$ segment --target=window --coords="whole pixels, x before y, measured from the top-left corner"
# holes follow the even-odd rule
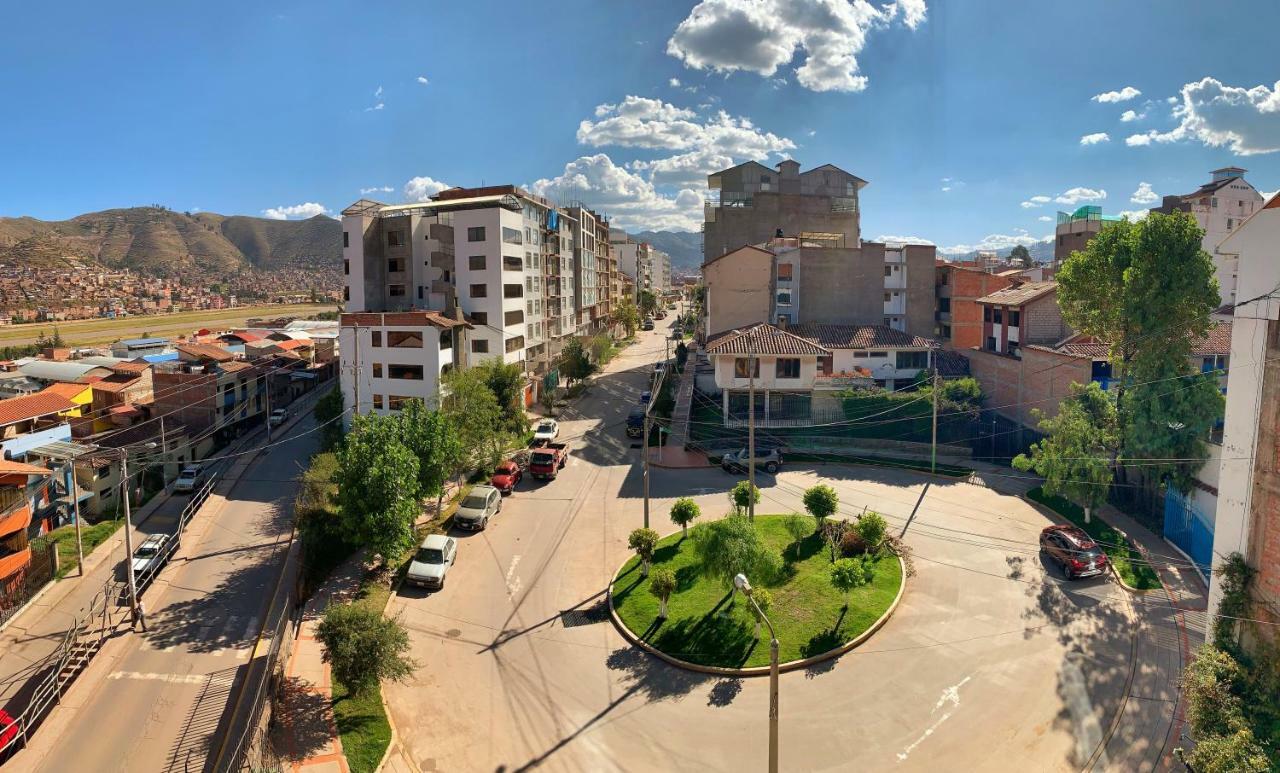
[[[938,298],[938,310],[943,313],[950,313],[951,309],[951,298]]]
[[[423,300],[424,296],[424,287],[420,285],[417,288],[417,296],[418,300]]]
[[[988,336],[986,340],[986,344],[985,348],[989,351],[996,351],[996,340],[993,336]]]
[[[777,305],[791,305],[791,299],[792,295],[790,290],[780,290],[777,294]]]
[[[521,259],[517,256],[503,256],[503,270],[519,271],[523,269]]]
[[[398,247],[404,245],[404,230],[392,230],[387,232],[387,247]]]
[[[742,378],[759,377],[759,360],[755,358],[752,369],[748,367],[749,358],[735,358],[734,365],[734,374],[735,378]]]
[[[788,263],[786,264],[779,264],[777,268],[777,279],[780,281],[791,281],[793,277],[793,264]]]
[[[984,321],[989,322],[992,320],[991,307],[987,306],[983,306],[983,317]]]
[[[524,293],[524,289],[522,285],[518,284],[504,284],[503,289],[503,294],[504,298],[522,298]]]
[[[884,276],[886,277],[890,277],[892,272],[891,271],[891,267],[887,265],[884,268]]]
[[[518,310],[508,311],[504,313],[504,325],[514,325],[524,323],[524,311]]]
[[[779,358],[776,361],[775,377],[781,379],[798,379],[800,376],[800,360],[797,358]]]
[[[890,293],[886,292],[883,295],[883,299],[884,303],[886,303],[890,302]]]
[[[392,258],[388,260],[387,268],[388,272],[393,273],[402,272],[406,270],[404,258]]]
[[[1008,315],[1008,324],[1012,327],[1020,326],[1020,311],[1016,310],[1009,310]]]
[[[421,348],[423,345],[423,337],[421,331],[387,331],[387,346],[398,348]]]
[[[439,349],[444,350],[451,349],[453,344],[453,330],[441,330],[439,337]]]
[[[1006,353],[1010,356],[1018,356],[1018,342],[1009,341],[1007,345]]]
[[[383,375],[383,368],[381,363],[372,363],[372,377],[377,378],[381,378]]]
[[[470,315],[472,322],[478,325],[487,325],[488,321],[487,312],[472,312]]]
[[[872,358],[888,358],[888,351],[869,351],[868,356]]]
[[[896,353],[896,368],[900,370],[921,370],[929,367],[929,352],[907,351],[900,351]]]
[[[824,375],[831,375],[833,372],[833,356],[823,356],[818,358],[817,367],[819,374]]]
[[[523,243],[521,232],[517,229],[501,227],[502,242],[509,244],[519,245]]]
[[[372,343],[372,347],[382,347],[382,331],[374,331],[371,333]]]
[[[344,262],[344,275],[350,275],[350,262],[348,259],[344,259],[343,264]]]
[[[469,269],[473,271],[483,271],[486,267],[486,257],[483,255],[474,255],[468,257]]]
[[[481,226],[482,227],[468,227],[467,232],[467,238],[468,242],[482,242],[486,240],[485,227]]]
[[[345,231],[343,233],[343,247],[345,248],[349,247],[349,233]]]
[[[350,301],[350,286],[344,286],[343,291],[343,297],[344,301]]]
[[[489,353],[489,341],[485,339],[473,339],[471,343],[471,349],[472,353]]]
[[[506,341],[505,348],[507,353],[509,353],[523,349],[525,345],[525,338],[522,336],[517,336]]]
[[[994,308],[992,311],[992,319],[993,323],[1000,324],[1003,320],[1002,316],[1003,308]]]
[[[469,294],[471,298],[483,298],[487,297],[487,285],[482,283],[478,284],[471,284],[469,288]]]
[[[374,394],[372,397],[372,408],[379,410],[383,409],[383,396],[379,394]]]
[[[424,371],[423,366],[419,365],[395,364],[389,364],[387,367],[389,378],[403,380],[423,380],[424,376]]]
[[[392,297],[403,297],[406,293],[406,286],[403,284],[393,284],[388,286],[388,294]]]
[[[405,403],[413,398],[408,396],[392,395],[388,395],[388,409],[392,411],[399,411],[403,409]]]

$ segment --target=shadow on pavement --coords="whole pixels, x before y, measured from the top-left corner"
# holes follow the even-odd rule
[[[281,714],[287,721],[275,725],[271,734],[273,746],[280,752],[283,758],[292,762],[300,762],[323,751],[330,744],[329,717],[330,699],[315,690],[312,683],[297,676],[288,676],[283,679],[276,696],[284,708]]]

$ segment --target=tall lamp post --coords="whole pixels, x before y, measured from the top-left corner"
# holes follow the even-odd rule
[[[118,448],[121,465],[121,486],[123,491],[125,524],[124,525],[126,555],[125,560],[128,594],[131,613],[131,628],[141,624],[145,632],[146,626],[142,608],[138,601],[136,581],[134,568],[131,511],[130,498],[130,485],[128,469],[128,454],[126,448]],[[149,441],[144,447],[149,448],[155,448],[157,444]]]
[[[747,577],[740,573],[734,576],[734,586],[748,598],[759,618],[763,620],[768,628],[770,636],[770,695],[769,718],[769,773],[778,773],[779,767],[779,644],[772,623],[752,596],[752,587]]]

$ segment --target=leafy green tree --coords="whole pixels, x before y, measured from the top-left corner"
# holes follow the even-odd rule
[[[589,348],[592,362],[599,366],[604,364],[612,353],[613,348],[613,344],[607,335],[599,334],[590,339]]]
[[[571,338],[565,345],[560,356],[559,367],[561,375],[565,377],[570,384],[583,381],[598,370],[598,365],[590,359],[579,338]]]
[[[784,517],[784,527],[792,539],[792,543],[795,547],[796,558],[799,558],[801,545],[804,539],[814,533],[815,529],[813,519],[795,512]]]
[[[773,598],[770,592],[765,587],[752,587],[751,599],[755,603],[750,605],[749,610],[755,623],[753,638],[759,640],[761,632],[761,628],[772,604]]]
[[[700,507],[693,499],[686,497],[681,497],[674,502],[670,510],[670,519],[675,524],[681,526],[684,535],[687,536],[688,530],[688,525],[700,516]]]
[[[1183,693],[1187,701],[1187,716],[1196,740],[1196,747],[1184,756],[1194,770],[1219,773],[1273,770],[1265,749],[1256,739],[1245,713],[1249,676],[1243,666],[1228,653],[1211,644],[1204,644],[1184,672],[1182,683]]]
[[[398,417],[401,427],[403,442],[418,458],[418,484],[419,496],[441,498],[443,489],[453,470],[453,462],[462,454],[461,444],[454,426],[442,412],[428,409],[420,399],[410,399],[404,404]]]
[[[330,665],[334,679],[342,684],[355,695],[363,695],[384,680],[403,681],[412,674],[417,665],[407,654],[410,648],[408,633],[398,621],[384,617],[380,611],[357,604],[346,603],[329,605],[316,631],[316,637],[321,643],[323,661]]]
[[[628,298],[623,298],[611,313],[610,320],[613,324],[623,326],[628,337],[633,336],[640,323],[640,314],[634,302]]]
[[[497,359],[488,359],[470,369],[476,372],[493,395],[500,409],[499,427],[503,432],[516,436],[522,435],[529,430],[529,421],[524,405],[525,376],[520,365],[515,363],[504,363]]]
[[[834,561],[830,567],[830,581],[837,590],[845,594],[847,607],[849,600],[849,595],[854,589],[870,583],[874,578],[875,565],[868,554],[858,558],[842,558]]]
[[[652,529],[642,527],[633,530],[628,536],[628,547],[635,552],[641,561],[642,571],[642,576],[648,577],[650,566],[659,537],[658,533]]]
[[[865,544],[868,551],[874,552],[878,551],[888,532],[888,524],[882,515],[874,511],[867,511],[858,516],[852,527]]]
[[[750,521],[742,515],[730,515],[722,519],[698,524],[690,533],[701,571],[705,574],[722,582],[727,589],[735,590],[732,578],[741,573],[764,582],[775,576],[781,564],[778,555],[767,547]]]
[[[677,586],[676,576],[670,568],[664,567],[657,567],[651,573],[649,579],[649,592],[658,599],[660,604],[658,618],[665,619],[668,615],[668,600],[675,590]]]
[[[1033,266],[1033,261],[1030,253],[1027,247],[1023,245],[1017,245],[1012,248],[1009,257],[1010,262],[1025,268],[1029,268]]]
[[[335,387],[318,399],[313,409],[314,418],[320,427],[320,441],[321,449],[325,451],[333,451],[340,443],[343,436],[343,424],[341,417],[344,412],[344,397],[340,388]]]
[[[744,480],[739,482],[729,491],[729,497],[734,515],[742,515],[747,513],[752,504],[760,504],[760,492],[758,487],[753,487],[749,481]]]
[[[463,370],[454,370],[443,376],[441,410],[453,426],[464,451],[454,462],[453,475],[459,477],[469,469],[490,467],[498,462],[513,437],[504,429],[502,408],[487,382],[484,373],[474,367]]]
[[[658,300],[656,295],[650,290],[641,290],[639,294],[637,303],[639,311],[642,315],[650,316],[658,309]]]
[[[336,476],[340,520],[347,539],[383,557],[389,564],[414,544],[414,521],[419,513],[418,492],[418,458],[403,442],[398,419],[373,414],[354,418],[351,432],[339,453]]]
[[[831,486],[824,484],[819,484],[805,490],[802,501],[806,511],[816,519],[818,529],[822,529],[825,519],[833,515],[837,512],[839,501],[837,492]]]
[[[1013,459],[1013,467],[1023,471],[1034,471],[1045,478],[1044,492],[1063,497],[1083,508],[1086,522],[1090,522],[1092,510],[1105,504],[1113,475],[1111,463],[1118,446],[1116,407],[1112,399],[1095,381],[1087,385],[1071,384],[1072,395],[1060,404],[1057,415],[1046,419],[1042,411],[1033,411],[1046,438],[1030,446],[1030,455],[1020,454]]]

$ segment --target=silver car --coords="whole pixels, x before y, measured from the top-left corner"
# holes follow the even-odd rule
[[[480,485],[474,487],[468,495],[462,501],[454,515],[454,525],[462,529],[477,531],[486,528],[490,518],[497,514],[501,509],[502,504],[501,495],[497,488],[486,485]]]
[[[424,540],[409,567],[406,577],[407,581],[411,584],[430,589],[443,589],[445,582],[446,574],[455,561],[457,550],[457,542],[452,538],[442,535],[430,535]]]
[[[203,482],[203,468],[198,465],[191,465],[182,469],[173,486],[173,493],[193,493]]]

